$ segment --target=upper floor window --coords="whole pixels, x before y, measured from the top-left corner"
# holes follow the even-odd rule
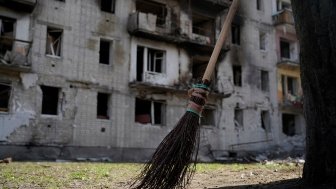
[[[99,63],[102,64],[107,64],[107,65],[111,64],[112,60],[111,61],[112,55],[112,46],[113,42],[106,40],[101,39],[100,41],[99,58]]]
[[[266,34],[263,32],[259,32],[259,49],[262,50],[266,50]]]
[[[232,24],[231,29],[231,40],[232,44],[240,45],[240,25],[234,24]]]
[[[47,27],[47,33],[46,50],[46,54],[48,55],[61,57],[62,43],[63,29],[55,28],[51,27]]]
[[[242,86],[242,66],[238,65],[233,65],[233,82],[235,86]]]
[[[290,0],[277,0],[277,11],[280,11],[284,9],[292,9],[291,5]]]
[[[166,71],[166,51],[140,46],[138,46],[137,49],[137,81],[142,81],[143,79],[143,73],[145,72],[160,73],[165,73]]]
[[[262,7],[264,7],[263,2],[263,0],[256,0],[256,6],[257,10],[261,11],[265,8]]]
[[[115,13],[115,6],[116,0],[101,0],[101,10],[105,12],[114,13]]]

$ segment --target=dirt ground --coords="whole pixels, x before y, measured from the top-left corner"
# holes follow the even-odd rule
[[[232,169],[222,169],[199,171],[195,174],[194,178],[190,186],[191,189],[236,189],[259,188],[274,188],[276,185],[279,189],[282,188],[286,189],[290,186],[296,186],[298,183],[302,175],[303,164],[293,163],[275,164],[271,163],[267,165],[256,166],[247,164],[237,164],[237,167]]]

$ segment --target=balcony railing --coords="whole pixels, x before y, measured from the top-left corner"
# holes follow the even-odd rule
[[[19,71],[29,71],[31,68],[31,64],[28,59],[28,55],[31,47],[32,42],[16,39],[9,37],[3,36],[1,37],[0,38],[0,66],[5,69],[6,68],[13,70],[13,69]]]
[[[288,9],[284,9],[277,13],[278,14],[273,15],[273,21],[274,25],[287,24],[294,25],[294,20],[292,10]]]
[[[280,104],[283,109],[302,110],[303,106],[303,99],[302,95],[297,95],[288,93],[284,96],[283,96],[281,101]]]
[[[21,11],[31,13],[34,9],[37,3],[37,0],[0,0],[0,5],[2,5],[12,9],[20,10]]]

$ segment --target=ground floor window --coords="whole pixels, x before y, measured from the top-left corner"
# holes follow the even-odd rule
[[[283,133],[287,135],[288,136],[294,136],[296,133],[296,128],[295,130],[296,126],[295,119],[296,116],[293,114],[282,114],[282,129]]]
[[[11,86],[9,84],[1,83],[0,84],[0,112],[8,112],[9,110],[9,101],[11,93]]]
[[[136,97],[135,106],[135,122],[136,122],[144,124],[161,125],[165,125],[165,102],[161,101],[156,101],[137,98]]]

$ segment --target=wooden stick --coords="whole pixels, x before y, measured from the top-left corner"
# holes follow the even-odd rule
[[[233,0],[228,13],[226,17],[221,31],[218,39],[216,43],[213,51],[211,56],[204,74],[202,80],[203,82],[212,80],[211,79],[211,77],[215,68],[216,62],[222,47],[231,27],[231,24],[236,11],[238,8],[239,4],[238,1],[240,0]]]

